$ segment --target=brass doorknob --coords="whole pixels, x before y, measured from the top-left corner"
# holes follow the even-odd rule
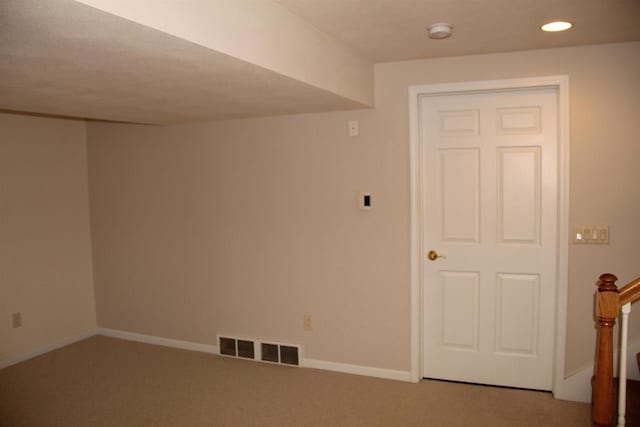
[[[432,261],[434,261],[438,258],[447,258],[443,255],[439,255],[435,250],[430,250],[427,255],[427,258]]]

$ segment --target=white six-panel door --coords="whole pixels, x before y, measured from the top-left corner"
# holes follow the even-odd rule
[[[533,89],[488,93],[423,96],[420,107],[422,160],[424,270],[423,275],[423,377],[548,390],[552,389],[556,264],[557,196],[557,91],[553,89]],[[430,249],[438,253],[438,258],[431,260],[426,256]]]

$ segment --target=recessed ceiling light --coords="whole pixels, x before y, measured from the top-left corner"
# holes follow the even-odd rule
[[[447,23],[437,23],[429,26],[428,29],[429,33],[429,37],[433,39],[443,39],[451,36],[452,32],[452,26]]]
[[[572,23],[564,21],[553,21],[555,22],[550,22],[543,25],[541,27],[542,30],[548,32],[555,32],[564,31],[570,29],[573,25]]]

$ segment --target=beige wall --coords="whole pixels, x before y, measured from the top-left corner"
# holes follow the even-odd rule
[[[639,136],[640,132],[640,42],[381,64],[376,67],[376,108],[371,110],[232,121],[168,127],[151,127],[94,123],[88,126],[90,186],[98,322],[100,326],[211,344],[219,332],[277,339],[305,345],[305,357],[399,370],[409,370],[409,250],[408,85],[551,75],[569,75],[571,92],[571,222],[608,223],[611,227],[611,245],[570,247],[567,373],[574,373],[592,361],[595,340],[592,316],[593,283],[603,271],[615,272],[623,283],[639,275],[637,249],[640,227],[636,221],[640,200]],[[356,209],[356,194],[362,190],[373,193],[373,209],[367,213]],[[360,121],[360,137],[346,136],[348,119]],[[314,331],[303,332],[302,314],[313,315]],[[635,336],[640,336],[640,321],[633,319]]]
[[[636,167],[640,154],[640,124],[637,119],[640,110],[640,43],[620,44],[519,52],[506,54],[473,56],[379,65],[376,70],[378,107],[387,109],[388,125],[395,127],[394,134],[401,140],[408,140],[406,86],[418,84],[554,75],[568,75],[570,80],[571,186],[570,223],[611,224],[611,244],[607,246],[570,246],[566,374],[571,375],[593,361],[595,337],[593,318],[593,294],[597,277],[605,271],[617,274],[622,285],[640,275],[637,247],[640,237],[640,225],[635,219],[640,208],[640,168]],[[631,319],[633,336],[640,339],[640,316]]]
[[[47,348],[58,343],[93,331],[96,326],[90,237],[85,123],[77,121],[0,114],[0,365]],[[23,324],[21,328],[12,328],[11,314],[16,312],[22,312]]]

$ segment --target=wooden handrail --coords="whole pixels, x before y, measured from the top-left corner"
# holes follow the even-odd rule
[[[613,329],[621,308],[624,304],[637,301],[640,297],[640,278],[629,283],[619,290],[616,285],[617,277],[612,274],[604,274],[599,277],[596,301],[596,317],[598,324],[597,356],[592,394],[592,420],[594,426],[610,426],[614,424],[613,400]]]
[[[627,303],[632,303],[640,299],[640,277],[629,283],[619,290],[620,306],[621,306]]]

